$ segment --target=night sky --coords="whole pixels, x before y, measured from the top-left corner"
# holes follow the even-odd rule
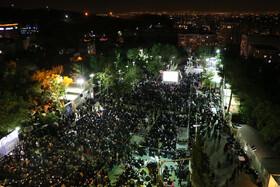
[[[142,11],[163,11],[161,10],[172,11],[176,10],[183,11],[193,10],[198,11],[279,11],[280,7],[280,0],[0,0],[0,6],[7,6],[13,4],[17,7],[26,9],[41,8],[48,6],[49,8],[56,9],[68,10],[81,11],[86,11],[94,13],[107,13],[111,11],[117,13],[123,12]]]

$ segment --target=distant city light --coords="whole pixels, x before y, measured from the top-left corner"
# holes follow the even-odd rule
[[[89,15],[88,12],[85,12],[85,16],[88,16]]]
[[[65,18],[68,18],[68,15],[66,13]]]
[[[13,30],[13,27],[8,27],[6,28],[4,29],[6,30]]]

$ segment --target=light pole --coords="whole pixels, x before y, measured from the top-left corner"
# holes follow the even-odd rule
[[[94,82],[94,78],[95,74],[94,73],[90,75],[90,76],[92,80],[92,96],[94,99],[94,89],[95,85]]]
[[[102,88],[101,81],[102,80],[98,81],[98,83],[100,87],[100,96],[101,94]]]
[[[199,124],[195,124],[193,125],[195,128],[195,140],[196,142],[197,132],[197,127],[201,126]]]

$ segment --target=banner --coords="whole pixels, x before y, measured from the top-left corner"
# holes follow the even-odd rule
[[[6,155],[14,149],[19,143],[18,135],[18,131],[16,130],[14,131],[8,135],[4,137],[0,140],[0,158],[4,157]]]

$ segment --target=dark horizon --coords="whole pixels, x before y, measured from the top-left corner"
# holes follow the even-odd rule
[[[217,0],[213,0],[211,3],[207,0],[185,1],[187,0],[174,0],[171,4],[169,0],[143,0],[130,3],[132,1],[126,0],[113,1],[111,0],[105,0],[98,2],[86,0],[76,1],[72,0],[68,0],[67,3],[60,1],[56,0],[27,0],[23,1],[17,0],[1,0],[0,6],[12,6],[12,3],[15,8],[26,9],[31,9],[46,8],[46,6],[51,9],[55,9],[68,11],[87,12],[96,14],[113,12],[114,13],[142,12],[182,11],[221,12],[279,12],[280,2],[277,0],[268,0],[264,2],[260,0],[251,0],[247,1],[241,0],[231,0],[227,1]]]

